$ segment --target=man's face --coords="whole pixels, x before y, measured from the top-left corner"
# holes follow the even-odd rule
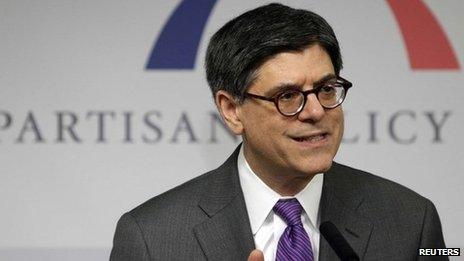
[[[324,109],[319,102],[314,94],[309,94],[304,108],[299,114],[289,117],[280,114],[273,103],[255,99],[247,99],[239,108],[239,114],[243,127],[242,134],[244,141],[245,157],[255,171],[272,172],[277,171],[283,175],[290,175],[304,177],[328,170],[337,151],[343,134],[343,112],[341,106],[333,109]],[[312,89],[314,84],[330,75],[335,75],[333,66],[330,58],[326,51],[318,45],[313,45],[300,52],[284,52],[278,54],[263,64],[258,71],[258,77],[252,86],[248,89],[249,93],[270,97],[281,90],[282,85],[291,85],[301,90],[307,90]]]

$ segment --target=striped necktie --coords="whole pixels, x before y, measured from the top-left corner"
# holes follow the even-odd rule
[[[278,215],[287,223],[287,227],[279,240],[276,255],[276,261],[313,261],[313,254],[310,240],[308,235],[304,229],[301,220],[302,207],[296,198],[285,200],[279,200],[273,208],[274,212]]]

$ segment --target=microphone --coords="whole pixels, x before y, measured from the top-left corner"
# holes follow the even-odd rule
[[[329,221],[325,221],[320,226],[320,231],[321,233],[338,256],[342,261],[359,261],[359,257],[343,236],[341,233],[333,223]]]

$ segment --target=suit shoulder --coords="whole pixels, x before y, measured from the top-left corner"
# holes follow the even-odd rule
[[[212,170],[175,187],[148,200],[128,212],[136,219],[142,219],[147,218],[152,219],[162,215],[172,215],[172,212],[187,211],[194,209],[196,209],[196,205],[199,199],[203,194],[214,176],[217,175],[214,170]]]
[[[337,163],[330,179],[342,193],[336,196],[343,202],[350,202],[345,199],[353,198],[357,199],[354,209],[356,214],[366,220],[373,225],[370,248],[366,254],[366,259],[407,260],[417,258],[417,248],[425,246],[443,248],[444,244],[439,217],[434,204],[428,199],[408,188],[395,182],[361,170],[342,165]],[[385,257],[379,258],[379,253],[384,253]],[[386,244],[383,242],[391,242]]]
[[[432,202],[411,189],[394,181],[387,179],[371,173],[341,164],[335,163],[334,167],[337,173],[341,173],[336,177],[342,181],[337,183],[347,184],[359,191],[363,191],[370,198],[375,199],[380,198],[385,199],[393,199],[417,205],[418,204],[422,205],[431,203]]]

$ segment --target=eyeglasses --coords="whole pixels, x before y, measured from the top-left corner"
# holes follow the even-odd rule
[[[347,91],[353,85],[349,81],[338,76],[325,81],[319,84],[310,90],[304,91],[297,89],[289,89],[281,91],[270,97],[266,97],[246,92],[245,97],[258,99],[273,102],[280,113],[285,116],[293,116],[302,111],[307,101],[307,97],[309,94],[314,93],[322,107],[326,109],[332,109],[342,104],[345,99]]]

